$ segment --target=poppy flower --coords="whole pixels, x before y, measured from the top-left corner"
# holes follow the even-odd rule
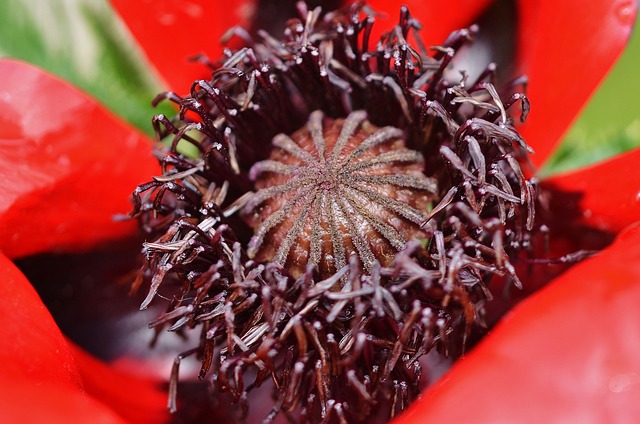
[[[64,421],[102,418],[105,422],[132,421],[163,421],[165,393],[154,382],[131,373],[131,367],[108,366],[92,358],[64,338],[26,279],[10,260],[48,251],[77,252],[133,234],[132,223],[113,222],[112,215],[128,210],[128,191],[159,172],[150,154],[152,142],[121,122],[91,99],[44,72],[22,62],[4,59],[0,64],[3,117],[2,134],[6,175],[3,187],[0,238],[8,291],[2,311],[4,316],[3,377],[5,416],[9,419],[59,418]],[[634,313],[637,273],[638,208],[636,159],[637,150],[596,166],[543,181],[550,197],[549,215],[542,218],[564,240],[552,249],[561,253],[608,246],[598,255],[576,265],[508,313],[501,323],[422,397],[398,422],[446,419],[453,422],[555,420],[580,417],[622,422],[636,415],[637,368]],[[636,15],[634,2],[598,2],[587,8],[568,3],[555,7],[519,2],[519,29],[514,74],[526,73],[530,79],[528,94],[535,108],[521,132],[537,153],[533,160],[542,164],[569,123],[623,48]],[[211,48],[229,24],[236,23],[235,15],[217,13],[203,2],[180,8],[171,2],[153,3],[154,13],[140,13],[139,5],[125,2],[113,3],[165,80],[176,91],[189,86],[202,70],[175,65],[201,48]],[[427,43],[438,44],[453,29],[471,23],[490,2],[461,2],[453,13],[450,5],[410,4],[412,13],[428,28]],[[374,9],[397,10],[399,5],[371,3]],[[533,286],[550,278],[530,273]],[[464,399],[465,407],[452,408],[452,400]],[[134,396],[123,393],[123,387],[136,392]],[[214,58],[221,52],[209,50],[207,55]],[[210,16],[223,21],[211,25]],[[576,198],[559,197],[572,192]],[[591,60],[583,62],[587,51]]]

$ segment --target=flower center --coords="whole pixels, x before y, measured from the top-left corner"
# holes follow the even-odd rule
[[[154,241],[145,244],[145,277],[151,281],[142,308],[168,297],[170,306],[151,326],[174,330],[200,328],[199,345],[190,351],[202,358],[201,379],[210,376],[211,383],[246,409],[250,391],[271,380],[277,398],[266,423],[282,412],[290,420],[302,422],[370,422],[378,416],[394,417],[420,394],[420,359],[433,349],[454,357],[462,353],[467,341],[484,331],[485,304],[492,298],[488,285],[496,276],[507,285],[521,286],[513,263],[530,245],[535,226],[536,181],[527,179],[529,148],[514,126],[514,112],[524,121],[530,103],[513,85],[497,90],[493,65],[473,81],[464,72],[457,81],[448,77],[456,50],[469,43],[477,28],[455,31],[442,46],[428,53],[413,32],[421,26],[402,7],[399,23],[371,48],[372,16],[364,16],[365,6],[358,2],[351,8],[322,15],[298,2],[302,20],[291,20],[281,42],[266,34],[214,65],[211,80],[194,82],[188,95],[164,93],[157,98],[175,102],[181,110],[175,118],[154,117],[157,136],[172,146],[160,155],[163,173],[134,191],[134,213]],[[179,153],[178,142],[190,143],[199,150],[194,158]],[[176,407],[177,361],[171,379],[171,408]],[[234,215],[242,207],[243,223]],[[254,230],[249,243],[247,224]]]
[[[345,266],[351,256],[355,256],[363,268],[370,273],[376,260],[385,266],[390,264],[395,253],[403,249],[409,239],[421,236],[420,225],[425,219],[425,211],[436,191],[436,183],[423,174],[423,158],[420,153],[406,148],[401,130],[393,127],[378,128],[366,120],[366,113],[362,111],[353,112],[344,119],[326,119],[320,110],[312,113],[306,126],[294,133],[291,137],[281,134],[273,139],[274,149],[269,159],[255,164],[250,173],[258,190],[247,204],[248,218],[255,232],[248,249],[249,256],[278,263],[286,268],[293,277],[299,277],[309,265],[317,267],[322,277],[327,277]]]

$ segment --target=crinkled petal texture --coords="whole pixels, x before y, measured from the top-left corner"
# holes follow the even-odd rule
[[[89,97],[56,78],[28,64],[10,60],[0,60],[0,67],[0,169],[0,248],[8,257],[18,257],[45,251],[58,250],[74,251],[135,232],[135,222],[118,222],[113,218],[119,214],[126,214],[131,208],[129,201],[130,194],[139,182],[158,172],[158,166],[151,154],[151,142],[142,135],[117,119]]]
[[[247,27],[254,10],[253,0],[142,0],[138,1],[122,0],[110,0],[112,4],[124,21],[142,48],[150,61],[156,68],[171,90],[185,93],[196,79],[208,78],[210,71],[202,65],[189,63],[190,59],[203,53],[214,60],[221,56],[223,45],[221,40],[226,31],[234,26]]]
[[[620,234],[615,243],[596,256],[575,266],[553,283],[519,305],[465,358],[459,361],[442,381],[434,386],[397,422],[404,424],[431,422],[479,423],[540,423],[544,422],[619,423],[634,422],[640,414],[640,336],[640,248],[640,223]]]
[[[597,86],[609,70],[625,46],[635,22],[637,7],[634,0],[595,0],[586,2],[582,0],[569,0],[556,2],[519,0],[518,59],[518,72],[529,77],[527,92],[532,104],[531,113],[521,131],[526,140],[537,151],[532,160],[539,165],[545,161]]]

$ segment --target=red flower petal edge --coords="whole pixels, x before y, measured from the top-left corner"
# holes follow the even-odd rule
[[[0,326],[0,338],[4,341],[0,356],[0,422],[89,422],[119,423],[122,417],[129,422],[144,423],[159,423],[167,421],[167,393],[158,388],[156,382],[118,371],[99,361],[77,347],[67,342],[32,286],[16,266],[5,256],[0,253],[0,267],[3,271],[3,295],[0,299],[0,320],[7,324]]]
[[[99,400],[128,421],[134,423],[157,423],[168,422],[167,395],[166,391],[160,389],[157,382],[117,370],[91,356],[80,348],[70,343],[72,351],[82,375],[84,390],[92,397]]]
[[[527,122],[520,130],[522,134],[536,151],[533,160],[538,165],[544,162],[599,83],[610,69],[626,44],[636,19],[637,7],[634,0],[595,0],[587,2],[580,0],[570,0],[558,2],[546,2],[519,0],[520,26],[518,44],[519,62],[518,73],[528,75],[530,83],[527,90],[532,106]]]
[[[374,35],[372,39],[372,48],[382,32],[390,30],[397,22],[401,6],[406,5],[412,14],[423,26],[420,36],[427,47],[442,44],[452,31],[465,27],[471,24],[486,7],[491,4],[491,0],[456,0],[448,1],[428,0],[424,1],[416,0],[394,1],[380,0],[370,0],[366,2],[377,12],[381,12],[381,16],[377,17],[374,27]]]
[[[561,422],[604,422],[611,423],[634,422],[640,414],[640,319],[640,223],[621,233],[613,244],[598,255],[577,265],[548,286],[516,307],[468,356],[457,363],[442,381],[433,386],[397,423],[407,424],[429,422],[469,422],[478,423],[499,422],[522,423]]]
[[[0,421],[4,423],[37,423],[58,424],[81,423],[104,424],[123,424],[127,422],[95,400],[76,390],[51,384],[37,385],[23,381],[11,382],[3,381],[0,385]],[[121,390],[127,390],[124,386]]]
[[[180,92],[186,92],[194,80],[208,77],[210,70],[202,65],[188,63],[189,59],[199,54],[204,53],[214,60],[221,56],[222,49],[221,38],[230,27],[237,25],[248,26],[249,19],[253,13],[253,0],[233,0],[224,2],[217,0],[146,0],[139,1],[121,0],[111,0],[112,5],[120,15],[144,51],[171,89]]]
[[[594,227],[607,232],[616,233],[640,219],[640,173],[638,167],[640,163],[640,148],[592,166],[573,172],[556,176],[543,182],[543,186],[555,192],[560,198],[553,202],[559,206],[552,212],[560,218],[564,215],[574,215],[576,211],[580,212],[579,221],[585,225]],[[567,202],[563,197],[562,191],[567,193],[578,194],[579,199],[577,204]]]
[[[151,156],[151,142],[136,131],[121,122],[93,100],[60,80],[28,64],[10,60],[0,60],[0,154],[0,249],[10,257],[24,256],[53,249],[64,250],[78,250],[134,232],[135,222],[114,222],[114,216],[130,211],[129,196],[133,188],[141,181],[158,172],[157,162]]]
[[[547,159],[558,141],[617,58],[625,45],[634,22],[637,8],[633,0],[597,0],[586,4],[579,0],[571,0],[556,4],[519,0],[518,73],[528,75],[530,83],[528,92],[533,104],[532,114],[521,131],[538,153],[532,158],[538,166]],[[237,25],[248,27],[255,5],[249,0],[237,0],[222,7],[219,3],[202,0],[191,1],[186,5],[178,0],[138,1],[112,0],[112,4],[126,23],[141,46],[172,89],[184,92],[194,80],[209,74],[203,66],[186,64],[187,59],[202,52],[213,58],[219,57],[222,49],[220,38],[228,28]],[[450,2],[424,1],[392,1],[372,0],[368,2],[374,10],[387,12],[377,17],[371,42],[375,42],[383,30],[396,23],[399,7],[404,4],[409,7],[413,15],[422,22],[425,28],[421,35],[428,45],[441,43],[452,30],[469,25],[491,2],[487,0],[458,0]]]
[[[68,344],[34,289],[17,267],[5,256],[0,253],[0,268],[3,274],[0,302],[0,337],[3,343],[0,353],[0,386],[7,387],[9,382],[28,381],[33,385],[54,384],[61,388],[66,388],[81,392],[81,378]]]

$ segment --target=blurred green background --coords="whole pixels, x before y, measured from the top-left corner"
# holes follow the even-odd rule
[[[619,61],[596,92],[564,139],[561,145],[542,171],[543,175],[569,170],[599,161],[631,149],[640,145],[640,30],[637,23],[629,43]]]
[[[58,75],[96,97],[111,110],[133,125],[148,133],[152,132],[150,118],[157,113],[170,113],[169,105],[162,105],[160,109],[153,109],[149,103],[162,88],[159,78],[145,61],[144,56],[123,24],[114,13],[106,0],[0,0],[0,55],[22,59]],[[637,75],[640,67],[640,31],[636,31],[622,58],[592,99],[555,154],[541,171],[543,176],[590,164],[640,145],[640,86]]]

